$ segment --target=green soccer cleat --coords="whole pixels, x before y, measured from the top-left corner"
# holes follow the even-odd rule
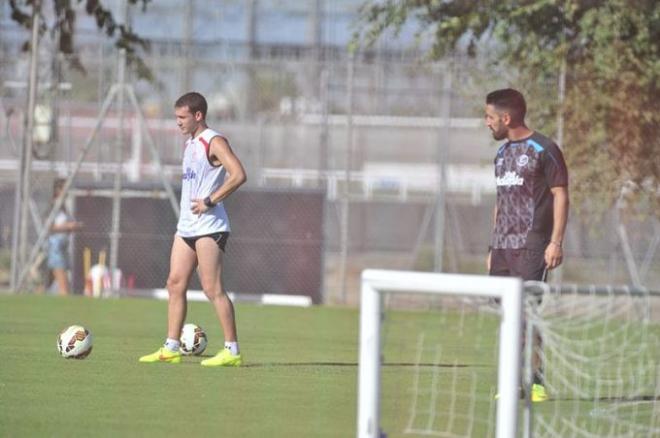
[[[531,390],[531,401],[534,402],[542,402],[548,400],[548,396],[546,390],[544,386],[540,384],[533,384]]]
[[[240,367],[242,364],[242,359],[241,355],[232,355],[230,351],[226,349],[223,349],[214,356],[210,358],[201,361],[201,365],[207,367],[219,366],[230,367]]]
[[[139,358],[139,362],[144,363],[168,363],[177,364],[181,362],[181,358],[182,354],[179,352],[173,352],[168,349],[164,347],[162,347],[154,353],[147,355],[143,356]]]

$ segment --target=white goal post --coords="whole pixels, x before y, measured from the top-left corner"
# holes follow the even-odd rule
[[[361,287],[358,392],[358,415],[357,438],[381,438],[379,397],[380,393],[381,333],[383,293],[390,292],[439,294],[444,295],[499,298],[501,305],[501,317],[498,362],[498,393],[496,423],[496,438],[512,438],[516,436],[518,408],[518,390],[520,379],[523,282],[517,278],[384,270],[365,270],[362,274]]]

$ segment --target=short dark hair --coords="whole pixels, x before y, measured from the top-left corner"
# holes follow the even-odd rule
[[[496,109],[507,112],[510,116],[513,122],[520,123],[524,121],[526,110],[526,103],[522,93],[514,89],[509,88],[496,90],[488,94],[486,98],[486,104],[490,104],[496,107]]]
[[[194,114],[199,111],[200,111],[205,119],[208,107],[206,100],[203,95],[197,92],[189,92],[179,97],[175,103],[175,108],[179,108],[187,106],[192,113]]]

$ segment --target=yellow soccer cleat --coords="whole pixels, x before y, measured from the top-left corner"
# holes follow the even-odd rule
[[[226,349],[223,349],[214,356],[210,358],[201,361],[201,365],[207,367],[219,366],[230,367],[240,367],[242,364],[242,359],[241,355],[232,355],[230,351]]]
[[[531,401],[534,402],[542,402],[548,400],[548,396],[546,390],[544,386],[539,384],[533,384],[531,390]]]
[[[139,358],[139,362],[144,363],[168,363],[177,364],[181,362],[181,358],[182,354],[179,352],[173,352],[168,349],[164,347],[162,347],[154,353],[147,355],[143,356]]]

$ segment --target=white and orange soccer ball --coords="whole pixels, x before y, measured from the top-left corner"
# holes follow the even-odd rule
[[[183,326],[180,337],[180,350],[183,355],[199,355],[203,353],[207,346],[207,337],[204,331],[199,325],[188,323]]]
[[[93,346],[93,338],[91,332],[83,326],[77,325],[72,325],[62,331],[57,338],[57,349],[61,356],[68,359],[85,359],[90,353]]]

